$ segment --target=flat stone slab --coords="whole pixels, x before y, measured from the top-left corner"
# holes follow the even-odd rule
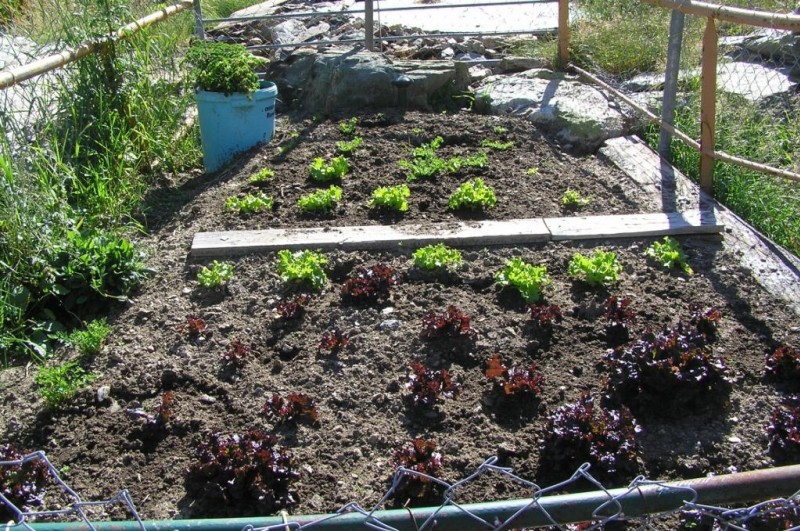
[[[440,242],[453,246],[520,244],[572,239],[587,239],[709,233],[717,233],[724,230],[712,213],[695,211],[669,214],[660,213],[614,216],[601,216],[558,218],[533,218],[498,221],[461,222],[435,225],[354,226],[346,227],[298,229],[271,229],[248,231],[202,232],[195,235],[191,251],[193,257],[210,257],[287,249],[340,249],[349,250],[407,248],[415,248]]]

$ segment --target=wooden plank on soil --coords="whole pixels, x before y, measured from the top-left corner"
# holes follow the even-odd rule
[[[663,213],[556,218],[544,218],[553,241],[607,238],[663,236],[663,235],[709,234],[720,233],[724,228],[712,211],[693,210],[681,213]]]
[[[607,141],[599,153],[621,169],[647,193],[651,200],[651,206],[661,212],[673,212],[691,209],[709,210],[717,207],[716,202],[676,168],[664,160],[643,141],[637,137],[618,137]]]
[[[203,232],[195,234],[191,251],[193,257],[221,256],[271,250],[308,248],[313,249],[391,249],[400,245],[411,248],[442,242],[449,245],[476,245],[521,244],[548,241],[551,235],[541,218],[530,218],[505,221],[484,221],[469,223],[463,222],[434,225],[359,226],[328,228],[292,229],[272,229],[252,231]]]
[[[713,209],[719,221],[727,227],[722,245],[735,251],[735,255],[739,256],[739,264],[750,271],[755,280],[770,294],[783,300],[796,314],[800,316],[800,259],[773,242],[700,189],[695,183],[663,159],[641,140],[636,137],[621,137],[607,141],[600,153],[625,172],[653,198],[653,206],[666,212],[690,208]]]

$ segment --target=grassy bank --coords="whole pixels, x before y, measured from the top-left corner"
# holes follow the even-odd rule
[[[48,75],[48,84],[38,82],[38,88],[14,90],[25,106],[40,110],[39,120],[20,122],[10,113],[0,115],[3,129],[9,136],[0,143],[0,324],[0,350],[4,364],[33,357],[42,361],[51,354],[56,334],[81,327],[107,312],[110,303],[128,297],[147,274],[144,255],[135,242],[146,226],[142,199],[152,181],[160,174],[180,171],[199,164],[198,144],[195,133],[181,134],[182,118],[191,98],[179,75],[178,50],[185,45],[192,28],[191,14],[183,14]],[[25,36],[35,42],[71,46],[100,37],[116,28],[154,10],[153,4],[110,0],[80,1],[70,7],[45,0],[26,0],[8,24],[12,33]]]

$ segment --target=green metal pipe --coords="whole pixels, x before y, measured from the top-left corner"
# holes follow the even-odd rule
[[[626,518],[677,510],[688,501],[710,506],[715,506],[788,497],[800,490],[800,464],[763,470],[673,482],[640,485],[634,488],[623,488],[564,495],[547,496],[539,499],[537,505],[531,506],[531,498],[455,506],[376,511],[372,521],[404,531],[418,531],[430,517],[435,516],[435,531],[463,531],[471,527],[480,528],[475,517],[496,526],[516,515],[509,527],[533,527],[550,525],[553,521],[563,524],[587,521],[597,518],[596,511],[606,503],[606,508],[599,515],[616,514],[618,507]],[[285,522],[281,516],[247,518],[145,521],[144,526],[147,531],[239,531],[248,526],[257,528],[281,525]],[[367,517],[357,511],[336,515],[289,515],[288,521],[304,525],[324,519],[318,526],[326,531],[338,531],[366,527]],[[88,531],[89,527],[84,523],[32,524],[35,531]],[[93,524],[98,531],[137,531],[140,525],[134,521],[119,522],[99,522]],[[609,494],[617,499],[620,505],[609,504]],[[424,528],[432,528],[431,521]]]

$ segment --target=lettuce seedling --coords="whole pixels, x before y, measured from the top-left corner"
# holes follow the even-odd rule
[[[666,269],[676,268],[681,270],[688,275],[693,275],[693,270],[686,261],[686,256],[678,241],[668,236],[665,236],[663,242],[656,241],[646,248],[645,252],[645,256],[654,260]]]
[[[367,303],[374,302],[380,299],[385,299],[389,297],[391,287],[395,286],[400,282],[400,278],[398,274],[394,269],[384,263],[379,263],[367,268],[361,266],[357,268],[352,276],[346,280],[341,289],[342,296],[347,300],[358,303]]]
[[[339,122],[338,127],[339,131],[345,136],[354,136],[359,120],[357,117],[352,117],[347,120],[343,120]]]
[[[765,374],[768,379],[778,383],[788,391],[793,392],[800,390],[800,349],[794,348],[788,345],[781,345],[774,350],[772,354],[767,355],[765,365]]]
[[[611,480],[618,481],[635,476],[639,471],[638,458],[641,450],[636,437],[641,429],[627,408],[623,406],[618,409],[606,409],[600,406],[598,398],[591,394],[584,392],[574,405],[562,406],[549,417],[545,428],[541,459],[551,467],[550,473],[571,472],[584,462],[590,462],[592,475],[604,481]]]
[[[363,137],[355,137],[349,141],[336,141],[336,148],[339,153],[345,156],[349,156],[359,147],[363,144]]]
[[[561,202],[564,207],[571,208],[576,208],[580,207],[587,206],[593,201],[591,197],[582,197],[579,191],[568,188],[564,193],[561,198]]]
[[[197,461],[191,464],[184,473],[187,492],[193,496],[204,497],[212,489],[219,493],[220,507],[210,505],[201,509],[204,516],[212,515],[221,516],[228,514],[229,507],[252,514],[270,514],[297,503],[297,497],[292,487],[300,479],[297,462],[291,450],[277,445],[277,437],[259,430],[252,430],[246,433],[227,436],[211,434],[206,441],[199,444],[196,450]]]
[[[568,274],[573,277],[578,278],[593,286],[603,286],[609,283],[617,282],[622,268],[618,261],[614,252],[609,252],[598,249],[594,251],[592,255],[588,257],[578,253],[574,254],[568,266]]]
[[[425,475],[421,476],[412,475],[406,476],[399,483],[393,495],[394,499],[402,503],[409,501],[413,504],[430,502],[434,498],[441,496],[441,486],[428,478],[439,478],[444,459],[443,455],[437,451],[437,443],[432,440],[414,439],[408,443],[396,449],[391,460],[391,464],[394,469],[401,467]]]
[[[170,391],[163,392],[159,403],[155,408],[155,415],[148,418],[148,425],[152,428],[163,428],[173,417],[175,401],[174,393]]]
[[[202,338],[205,339],[204,333],[207,327],[206,322],[199,316],[193,314],[186,317],[186,322],[177,326],[177,331],[185,335],[189,340],[197,342]]]
[[[462,264],[462,254],[456,249],[451,248],[441,243],[430,245],[417,249],[412,256],[416,267],[423,270],[433,270],[446,267],[451,265],[456,266]]]
[[[513,286],[517,288],[520,294],[526,302],[531,303],[538,302],[542,297],[542,292],[543,288],[551,284],[546,265],[536,266],[525,262],[520,258],[514,258],[506,263],[506,267],[495,275],[495,281],[502,286]]]
[[[411,156],[411,160],[402,160],[398,162],[398,166],[409,171],[406,177],[408,181],[412,181],[423,178],[431,178],[446,171],[446,161],[440,158],[436,154],[436,150],[440,147],[443,142],[443,138],[438,136],[429,143],[422,145],[412,150]]]
[[[607,371],[606,386],[609,396],[627,405],[637,412],[645,410],[663,416],[676,416],[685,415],[687,411],[695,412],[714,407],[723,407],[727,402],[732,383],[724,359],[714,356],[707,336],[690,325],[679,322],[673,327],[656,334],[648,328],[633,344],[608,352],[604,361]]]
[[[247,194],[242,197],[233,196],[226,199],[225,208],[231,211],[235,211],[242,215],[259,213],[259,212],[272,209],[273,203],[273,199],[265,194],[261,193],[257,195]]]
[[[207,289],[215,289],[230,281],[233,277],[233,265],[228,262],[220,262],[215,260],[208,266],[203,266],[197,275],[197,279],[200,285]]]
[[[787,463],[797,463],[800,459],[800,408],[796,399],[789,399],[783,404],[776,406],[771,413],[767,430],[769,442],[769,451],[777,461]]]
[[[473,210],[493,208],[496,204],[497,200],[493,189],[485,184],[484,180],[480,178],[475,178],[460,185],[450,197],[448,202],[448,206],[451,210],[468,209]]]
[[[691,302],[689,306],[690,317],[689,321],[691,325],[695,326],[698,332],[704,335],[709,342],[714,341],[717,337],[717,332],[718,324],[722,318],[722,312],[715,307],[705,308],[698,302]]]
[[[272,180],[275,176],[274,170],[267,168],[262,168],[257,172],[253,174],[248,178],[248,182],[252,184],[263,184],[268,182]]]
[[[34,459],[19,465],[0,466],[0,492],[13,506],[22,511],[32,511],[39,510],[43,507],[47,486],[53,483],[49,468],[42,459]],[[10,444],[5,444],[0,447],[0,461],[21,461],[24,455],[18,451],[16,447]],[[0,522],[11,522],[10,528],[14,527],[15,518],[17,517],[6,504],[0,502]]]
[[[561,308],[556,305],[544,305],[530,305],[530,315],[535,324],[541,328],[551,328],[554,323],[559,322],[563,319],[563,314]]]
[[[309,194],[304,195],[299,198],[297,203],[299,208],[304,212],[309,213],[329,213],[342,198],[342,189],[332,184],[327,190],[321,189]]]
[[[618,344],[627,341],[630,337],[631,328],[636,322],[636,314],[630,307],[632,302],[630,298],[626,297],[619,299],[613,295],[606,298],[604,315],[606,322],[605,330],[607,339],[613,343]]]
[[[439,314],[432,310],[426,313],[422,319],[422,337],[429,339],[444,337],[454,339],[459,337],[473,339],[477,336],[477,332],[470,324],[471,319],[454,306],[450,305],[445,312]]]
[[[327,265],[328,261],[322,254],[307,250],[292,252],[288,250],[282,250],[278,252],[278,271],[283,281],[292,283],[297,285],[310,284],[314,289],[318,290],[322,288],[327,281],[327,276],[322,266]]]
[[[371,200],[369,204],[370,207],[378,207],[386,210],[398,212],[405,212],[409,210],[408,199],[410,196],[410,190],[406,184],[396,185],[397,186],[379,187],[373,191]]]
[[[318,344],[318,352],[325,350],[332,352],[338,352],[349,344],[349,336],[347,332],[341,330],[337,327],[334,328],[323,333]]]
[[[409,371],[406,375],[406,388],[411,392],[409,399],[414,406],[433,407],[439,402],[441,396],[454,399],[460,392],[460,386],[452,380],[450,373],[447,369],[434,370],[426,368],[420,361],[412,361],[409,366]]]
[[[303,317],[305,313],[305,305],[309,302],[311,298],[309,294],[302,293],[291,299],[284,299],[277,302],[275,309],[282,320],[289,321],[299,319]]]
[[[317,423],[318,419],[318,412],[315,399],[303,393],[291,393],[284,398],[275,392],[272,397],[267,399],[263,407],[263,412],[268,421],[274,422],[276,424],[304,422],[312,425]]]
[[[543,375],[539,372],[536,364],[532,363],[527,367],[515,365],[507,366],[498,354],[494,354],[486,363],[485,376],[496,385],[495,390],[510,398],[521,402],[538,397],[542,392]]]
[[[247,363],[248,358],[251,348],[238,340],[232,340],[228,346],[222,356],[222,361],[224,365],[232,367],[241,368]]]
[[[499,151],[508,151],[514,147],[513,141],[502,142],[496,140],[484,139],[481,143],[481,147],[493,149]]]
[[[325,182],[342,179],[349,170],[349,165],[346,158],[342,155],[340,155],[331,159],[330,163],[326,163],[324,159],[320,157],[315,158],[309,168],[311,178],[315,181],[320,182]]]

